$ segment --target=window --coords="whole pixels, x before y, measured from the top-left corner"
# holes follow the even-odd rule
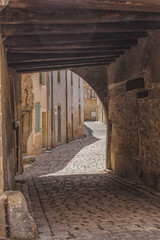
[[[40,74],[40,83],[41,85],[45,85],[45,74],[46,73],[42,72]]]
[[[57,82],[59,82],[59,84],[61,80],[60,71],[58,71],[57,76]]]
[[[36,102],[35,105],[35,132],[40,132],[40,102]]]
[[[90,99],[91,91],[91,89],[87,88],[87,99]]]
[[[93,89],[87,88],[87,99],[95,99],[96,97],[95,91]]]
[[[96,111],[92,111],[91,110],[90,115],[92,118],[96,118]]]
[[[92,93],[91,98],[94,98],[95,100],[96,96],[95,91],[94,90],[90,90],[92,91],[91,93],[91,95]]]

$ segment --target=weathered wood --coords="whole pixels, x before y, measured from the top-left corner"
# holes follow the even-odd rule
[[[78,23],[78,24],[73,23],[69,24],[26,24],[6,25],[2,25],[2,31],[4,35],[9,36],[17,36],[35,35],[62,34],[86,33],[90,33],[94,34],[95,32],[98,33],[127,32],[125,31],[134,32],[159,29],[160,29],[160,21],[130,21],[126,22],[120,22],[93,24],[82,24]]]
[[[4,44],[8,51],[8,61],[10,66],[18,71],[23,71],[47,69],[67,67],[75,67],[90,64],[108,64],[113,61],[132,46],[137,44],[139,38],[148,36],[147,31],[160,29],[160,2],[157,0],[79,0],[34,0],[30,1],[22,0],[10,0],[9,6],[0,13],[1,30],[4,36]]]
[[[124,0],[111,1],[97,0],[89,0],[85,1],[85,0],[80,1],[70,0],[56,0],[52,1],[46,0],[48,1],[40,0],[29,1],[23,0],[10,0],[10,7],[15,8],[32,8],[30,9],[39,8],[55,8],[62,9],[66,8],[79,9],[83,8],[86,9],[96,9],[109,10],[113,11],[115,10],[128,11],[132,11],[153,12],[160,12],[160,4],[158,0],[143,0],[145,1],[139,0],[135,1],[130,0],[129,2]]]
[[[96,49],[107,48],[105,47],[109,48],[114,47],[127,48],[137,44],[138,42],[137,40],[133,40],[135,41],[124,43],[119,43],[119,41],[117,42],[114,41],[114,44],[112,41],[109,43],[107,42],[99,44],[89,44],[89,45],[85,43],[86,44],[82,43],[84,44],[81,43],[81,45],[69,43],[67,44],[63,44],[63,46],[60,44],[54,44],[46,46],[11,46],[12,47],[7,46],[8,53],[9,52],[13,50],[14,52],[18,52],[30,50],[30,51],[35,50],[39,50],[41,49],[43,54],[43,51],[48,51],[58,49],[56,50],[80,49],[89,49],[87,48],[93,49],[98,48]]]
[[[64,9],[58,10],[54,8],[49,9],[43,8],[42,10],[32,9],[32,12],[30,8],[21,9],[17,8],[18,9],[8,7],[1,15],[0,13],[0,22],[3,24],[23,24],[28,23],[37,24],[66,24],[79,23],[77,24],[83,23],[87,24],[88,23],[98,23],[117,22],[140,21],[160,21],[160,13],[152,12],[141,12],[137,11],[129,12],[116,11],[116,9],[112,12],[104,10],[99,10],[83,9],[85,8],[79,9]]]
[[[91,47],[75,48],[63,48],[63,47],[56,49],[58,48],[52,49],[53,48],[39,49],[15,49],[17,48],[8,49],[8,52],[11,53],[33,53],[31,54],[38,53],[67,53],[71,53],[71,52],[75,54],[75,53],[78,54],[83,52],[85,53],[92,52],[90,53],[97,52],[102,52],[104,53],[110,51],[117,53],[115,52],[120,51],[125,51],[130,49],[130,46],[119,46],[101,47],[101,46],[98,48]]]
[[[49,67],[55,66],[59,66],[75,64],[82,64],[87,63],[85,64],[91,63],[95,63],[104,62],[109,63],[115,60],[117,56],[115,57],[110,57],[92,58],[88,58],[72,59],[60,60],[42,61],[26,62],[10,63],[9,66],[10,67],[17,69],[21,69],[21,68],[25,69],[26,68],[40,67],[51,66]]]
[[[139,42],[138,41],[137,39],[130,39],[125,40],[121,39],[122,40],[114,39],[112,40],[106,40],[100,41],[102,40],[96,41],[91,41],[81,42],[83,41],[78,42],[74,41],[64,42],[60,42],[60,41],[56,43],[53,42],[52,44],[46,43],[39,41],[36,42],[38,43],[33,44],[30,42],[26,42],[22,45],[23,44],[17,44],[16,42],[12,42],[9,44],[8,45],[5,41],[4,45],[8,48],[13,48],[24,49],[29,48],[27,49],[45,48],[46,50],[46,45],[48,49],[52,48],[65,47],[85,47],[83,46],[89,47],[93,46],[94,47],[110,46],[131,45],[135,45]]]
[[[67,54],[22,54],[16,53],[10,54],[9,52],[8,57],[8,63],[25,62],[32,62],[37,61],[38,62],[45,61],[51,61],[57,60],[55,61],[62,60],[72,59],[74,60],[84,58],[82,59],[87,59],[104,58],[111,58],[111,57],[115,58],[124,53],[122,52],[118,52],[114,53],[110,52],[111,53],[107,52],[109,53],[96,53],[96,55],[92,53],[88,54],[90,53],[83,55],[85,54],[71,54],[73,53]]]
[[[52,71],[59,70],[72,69],[84,67],[95,67],[102,66],[106,65],[105,66],[109,65],[110,63],[107,64],[105,61],[104,63],[102,62],[100,63],[93,63],[85,64],[87,63],[83,64],[73,65],[58,66],[54,67],[55,66],[50,67],[46,67],[36,68],[23,69],[17,70],[17,73],[22,74],[28,73],[43,72]]]
[[[71,34],[61,35],[63,34],[55,35],[42,35],[24,36],[8,37],[4,42],[5,46],[23,46],[27,43],[33,46],[38,44],[41,43],[44,45],[52,44],[53,42],[55,43],[57,42],[62,44],[68,42],[73,42],[71,43],[77,42],[79,43],[84,42],[82,43],[89,42],[98,42],[100,43],[106,41],[115,40],[122,40],[120,41],[127,40],[131,40],[136,39],[140,37],[144,37],[148,36],[148,33],[144,32],[136,33],[138,32],[133,32],[131,33],[127,32],[124,32],[120,33],[102,33],[96,34],[98,33],[92,34]]]

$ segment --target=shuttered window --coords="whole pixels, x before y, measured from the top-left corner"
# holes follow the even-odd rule
[[[42,72],[40,74],[40,81],[41,85],[45,85],[45,74],[46,73]]]
[[[40,132],[40,102],[36,102],[35,105],[35,132]]]

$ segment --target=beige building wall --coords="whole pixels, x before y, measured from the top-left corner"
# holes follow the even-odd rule
[[[23,75],[23,81],[22,79],[23,84],[22,91],[22,97],[24,102],[23,106],[23,138],[26,133],[26,137],[23,142],[27,141],[26,143],[26,147],[23,152],[27,154],[28,155],[37,155],[41,153],[43,148],[47,148],[48,142],[47,137],[48,125],[47,120],[48,122],[47,105],[47,86],[46,73],[42,73],[44,74],[44,82],[42,85],[41,80],[41,74],[39,73],[33,73],[35,74],[31,74]],[[26,78],[27,86],[24,87],[24,82]],[[30,106],[29,109],[25,109],[24,106],[27,106],[25,105]],[[37,125],[37,120],[38,122],[38,128]],[[32,97],[29,97],[29,93],[30,95]],[[29,132],[28,134],[25,132]]]
[[[104,109],[102,104],[99,98],[97,96],[97,102],[96,117],[96,121],[99,121],[104,123],[105,125],[106,123],[106,117]]]
[[[53,141],[53,147],[58,145],[66,143],[66,72],[65,70],[63,71],[55,71],[51,73],[52,78],[51,81],[53,81],[53,85],[52,83],[53,89],[53,127],[52,131]]]
[[[83,79],[81,78],[76,74],[68,70],[67,73],[67,88],[68,104],[67,109],[68,107],[68,122],[67,127],[68,137],[68,141],[75,139],[77,139],[83,137],[84,132],[83,134],[84,114],[83,94]]]
[[[83,83],[84,89],[84,120],[87,121],[96,121],[96,117],[97,101],[97,97],[94,90],[92,88],[89,84],[84,81]]]
[[[51,89],[49,90],[50,94],[51,104],[51,127],[52,131],[51,137],[52,147],[60,145],[75,139],[83,137],[83,118],[84,120],[83,113],[83,80],[76,74],[68,70],[62,70],[60,71],[55,71],[48,74],[50,81],[49,86],[50,84]]]
[[[50,149],[54,147],[65,143],[75,139],[83,137],[83,124],[84,120],[83,107],[83,80],[77,75],[68,70],[62,70],[47,73],[43,73],[44,77],[43,85],[40,77],[42,73],[26,74],[22,76],[22,102],[23,136],[23,153],[27,155],[37,155],[41,153],[43,149]],[[39,118],[39,125],[37,130],[37,113]],[[39,108],[38,113],[37,111],[37,107]]]
[[[89,84],[84,81],[83,83],[84,91],[84,120],[87,121],[99,121],[105,123],[106,123],[106,118],[103,106],[100,100],[97,95],[93,89]]]

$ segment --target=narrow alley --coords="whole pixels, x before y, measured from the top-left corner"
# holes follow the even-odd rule
[[[57,147],[38,156],[34,163],[26,165],[25,170],[27,178],[27,182],[23,184],[17,184],[16,188],[23,192],[28,203],[28,207],[37,224],[39,240],[56,240],[77,239],[82,240],[93,239],[97,240],[101,239],[110,240],[114,239],[121,240],[143,239],[148,240],[155,239],[160,239],[160,194],[157,192],[148,188],[120,178],[111,171],[105,171],[105,166],[106,152],[105,146],[106,132],[104,124],[97,122],[85,122],[85,137]]]

